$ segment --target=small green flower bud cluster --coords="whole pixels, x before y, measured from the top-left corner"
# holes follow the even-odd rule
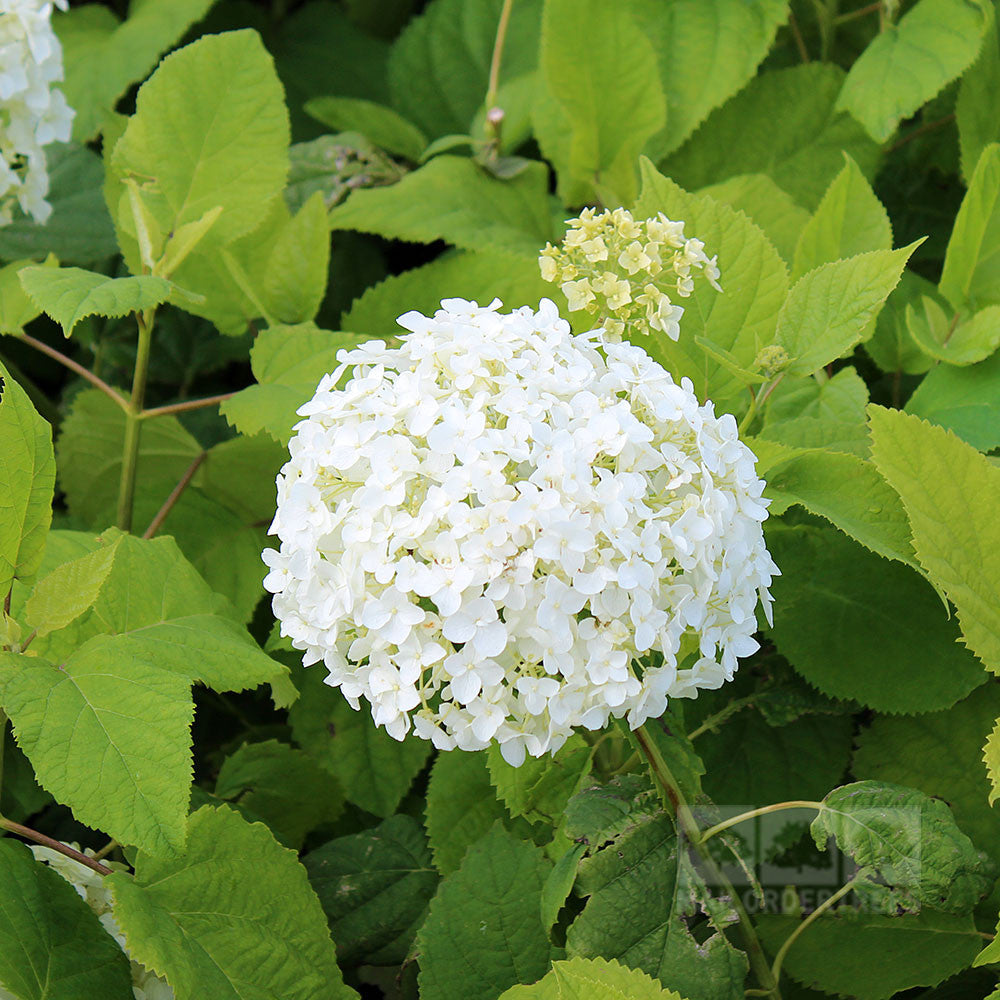
[[[645,334],[656,330],[677,341],[683,308],[675,303],[672,296],[688,297],[694,289],[692,269],[701,269],[712,286],[719,291],[717,257],[707,258],[702,241],[684,236],[684,223],[668,220],[661,212],[654,218],[637,221],[627,209],[606,210],[600,214],[590,207],[568,222],[569,230],[559,248],[548,244],[538,257],[543,279],[558,284],[567,298],[570,311],[583,310],[596,317],[609,336],[619,339],[630,326]]]

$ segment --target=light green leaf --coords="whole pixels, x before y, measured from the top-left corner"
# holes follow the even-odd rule
[[[357,995],[343,984],[322,910],[294,853],[279,846],[264,825],[247,823],[230,809],[204,807],[191,816],[186,851],[178,857],[161,860],[140,852],[134,878],[119,872],[108,877],[116,920],[122,929],[133,957],[169,981],[177,1000],[196,1000],[210,995],[214,1000],[242,1000],[249,995],[258,1000],[312,1000],[320,996],[334,1000],[349,1000]]]
[[[892,135],[901,120],[909,117],[966,69],[976,59],[987,23],[985,0],[921,0],[896,23],[890,24],[878,34],[852,66],[837,102],[837,110],[848,110],[877,142],[884,142]]]
[[[207,451],[205,460],[200,467],[193,482],[203,493],[233,511],[246,523],[269,521],[273,516],[276,504],[275,479],[280,467],[288,460],[287,450],[267,436],[262,434],[254,436],[238,436],[214,445]]]
[[[174,46],[191,26],[201,19],[212,5],[213,0],[132,0],[127,20],[120,22],[107,8],[91,5],[54,16],[53,25],[62,44],[65,79],[59,84],[75,113],[72,136],[78,141],[85,142],[93,138],[113,111],[118,99],[133,84],[140,82],[156,64],[160,56]]]
[[[636,195],[635,161],[646,140],[666,125],[666,102],[660,80],[654,47],[630,13],[628,4],[609,5],[598,0],[546,0],[542,22],[540,66],[547,89],[565,117],[569,133],[566,158],[555,158],[561,192],[578,183],[586,190],[606,192],[619,203],[630,203]],[[538,135],[544,150],[548,145],[545,130]]]
[[[306,102],[305,111],[313,118],[337,132],[359,132],[377,146],[417,163],[427,144],[427,137],[412,123],[392,109],[371,101],[354,98],[328,96],[313,98]]]
[[[108,833],[121,843],[137,845],[155,853],[169,853],[183,846],[191,772],[190,727],[194,714],[187,677],[155,666],[134,662],[128,652],[105,638],[88,643],[58,666],[41,657],[0,653],[0,701],[13,723],[18,744],[31,761],[40,784],[58,800],[69,805],[78,821]]]
[[[1000,862],[1000,811],[989,806],[990,784],[981,763],[983,741],[1000,712],[1000,688],[988,683],[946,711],[900,717],[878,716],[859,733],[851,771],[858,778],[870,778],[909,786],[948,802],[959,826],[978,846]]]
[[[311,884],[325,911],[341,962],[345,964],[396,965],[405,961],[439,882],[423,832],[413,817],[401,814],[389,817],[375,828],[330,841],[307,854],[303,859]]]
[[[988,306],[963,321],[958,314],[950,317],[933,297],[923,296],[919,304],[907,305],[906,320],[909,332],[917,346],[927,355],[950,364],[964,366],[979,362],[990,356],[1000,344],[1000,306]]]
[[[111,317],[122,317],[134,312],[139,313],[165,302],[171,294],[171,285],[166,279],[149,275],[115,278],[77,268],[56,268],[44,267],[26,267],[20,271],[19,278],[26,293],[39,308],[61,325],[65,336],[69,336],[75,325],[87,316],[96,315]]]
[[[678,992],[708,1000],[740,1000],[748,965],[745,955],[730,944],[722,932],[722,922],[732,917],[725,902],[715,899],[694,870],[685,850],[679,849],[672,822],[665,814],[645,821],[581,863],[576,892],[589,897],[586,906],[567,931],[566,946],[569,957],[610,958],[646,972]],[[704,915],[708,921],[696,941],[689,928],[689,923]]]
[[[816,211],[803,229],[795,250],[795,260],[792,275],[795,280],[819,265],[876,250],[890,250],[892,246],[892,228],[888,215],[855,161],[845,153],[846,164],[830,185]]]
[[[523,980],[536,981],[549,969],[550,946],[539,915],[539,897],[549,866],[540,849],[514,838],[498,823],[470,849],[460,868],[441,883],[417,939],[420,962],[419,987],[423,1000],[494,1000],[501,992]]]
[[[929,281],[911,270],[905,269],[899,283],[889,296],[883,308],[878,314],[873,335],[864,344],[865,350],[883,371],[893,374],[924,374],[934,365],[934,361],[918,348],[909,332],[906,321],[907,306],[918,301],[922,295],[935,293],[935,286]]]
[[[503,993],[500,1000],[682,1000],[678,993],[663,989],[659,983],[639,970],[627,968],[616,962],[599,959],[578,958],[554,962],[552,968],[538,983],[528,986],[516,986]]]
[[[223,211],[211,230],[209,242],[226,244],[258,226],[270,202],[279,197],[288,171],[288,120],[281,88],[270,57],[256,32],[245,30],[205,36],[167,57],[138,93],[135,112],[111,156],[106,195],[121,238],[135,236],[123,180],[133,176],[139,184],[143,200],[162,233],[173,232],[221,204]]]
[[[970,914],[957,916],[928,911],[900,916],[884,916],[861,912],[843,905],[833,914],[825,914],[807,929],[789,950],[783,969],[799,983],[833,994],[865,1000],[885,1000],[911,987],[924,986],[933,987],[968,967],[982,943]],[[800,923],[796,918],[765,914],[759,921],[758,928],[765,946],[773,955]]]
[[[992,143],[985,147],[979,159],[958,213],[948,244],[939,289],[955,310],[965,307],[977,310],[987,305],[1000,303],[1000,144]]]
[[[1000,719],[990,733],[983,750],[983,759],[986,766],[991,788],[988,800],[990,807],[1000,795]]]
[[[485,752],[451,752],[439,754],[432,767],[427,791],[426,826],[435,864],[442,874],[447,875],[458,869],[469,846],[483,837],[498,820],[506,821],[508,813],[492,785]]]
[[[802,230],[810,218],[809,213],[797,203],[766,174],[760,173],[736,176],[702,189],[698,194],[705,195],[745,213],[764,233],[786,262],[791,262]]]
[[[875,251],[821,265],[801,277],[793,286],[778,318],[777,337],[793,359],[788,368],[789,374],[809,375],[846,353],[864,338],[866,330],[889,294],[899,281],[907,260],[918,243],[893,251]]]
[[[24,326],[38,316],[41,310],[33,304],[23,289],[19,277],[19,272],[28,267],[36,266],[37,262],[29,259],[13,262],[0,268],[0,334],[18,335],[22,331]],[[54,255],[50,254],[42,266],[49,267],[58,267],[58,263]]]
[[[1000,610],[996,598],[1000,584],[1000,523],[997,518],[1000,489],[1000,469],[954,435],[910,415],[873,406],[869,408],[872,428],[872,460],[902,499],[911,524],[915,553],[932,581],[942,588],[956,607],[966,643],[989,669],[1000,674]]]
[[[805,208],[816,208],[831,181],[843,167],[843,152],[847,152],[868,176],[874,171],[879,150],[857,122],[834,109],[844,76],[842,69],[830,63],[812,62],[791,68],[766,72],[753,79],[742,91],[709,116],[687,143],[661,165],[664,172],[685,188],[697,189],[744,173],[765,173]],[[732,143],[732,135],[740,135],[739,143]]]
[[[0,987],[16,1000],[92,1000],[97,996],[111,1000],[132,1000],[131,980],[128,959],[78,893],[53,869],[36,861],[25,846],[10,838],[0,839],[0,895],[4,904],[0,911]]]
[[[438,156],[389,187],[354,190],[345,203],[330,211],[330,228],[359,230],[392,239],[429,243],[441,239],[465,249],[513,251],[534,256],[552,234],[547,188],[547,169],[541,164],[533,164],[510,180],[498,180],[471,160],[455,156]]]
[[[39,568],[52,515],[51,505],[55,478],[55,465],[52,449],[50,425],[38,415],[24,391],[0,363],[0,596],[0,601],[7,595],[14,580],[32,578]]]
[[[661,211],[669,218],[686,222],[686,232],[704,241],[709,254],[717,254],[724,291],[721,295],[703,281],[684,303],[683,333],[677,344],[664,338],[642,338],[641,345],[677,377],[691,377],[699,398],[711,397],[721,408],[735,394],[745,394],[742,384],[699,347],[694,339],[699,335],[730,352],[743,367],[751,368],[760,348],[772,342],[778,316],[788,288],[786,267],[761,231],[742,214],[703,195],[691,195],[657,172],[648,160],[641,160],[642,192],[632,211],[639,217],[650,217]]]
[[[335,822],[343,810],[343,793],[333,777],[304,752],[276,740],[246,744],[223,761],[216,783],[215,795],[230,802],[250,819],[262,819],[281,843],[296,850],[300,848],[307,834],[322,824]]]
[[[809,682],[830,696],[857,700],[880,711],[901,712],[931,711],[951,706],[984,681],[985,675],[978,661],[957,643],[957,623],[948,620],[940,599],[929,584],[906,566],[877,557],[832,528],[799,528],[768,533],[768,545],[783,574],[774,581],[775,621],[772,634],[779,650]]]
[[[1000,49],[995,8],[988,3],[985,7],[987,22],[980,52],[976,62],[962,75],[955,108],[960,145],[962,175],[967,179],[971,177],[982,152],[987,145],[1000,139],[1000,109],[993,97],[1000,85]]]
[[[924,906],[955,914],[970,911],[993,883],[970,839],[959,829],[947,804],[904,786],[867,780],[836,788],[822,799],[822,807],[810,826],[815,845],[824,850],[829,838],[859,866],[854,878],[864,880],[866,892],[875,891],[891,900],[893,907],[902,906],[915,912]]]
[[[330,251],[330,238],[325,204],[322,196],[318,191],[310,197],[294,216],[290,217],[275,241],[263,272],[260,290],[262,301],[271,316],[281,323],[294,324],[311,320],[318,310],[326,290]]]
[[[906,411],[948,429],[981,451],[989,451],[1000,445],[1000,353],[988,359],[970,367],[937,366],[923,380],[906,405]]]

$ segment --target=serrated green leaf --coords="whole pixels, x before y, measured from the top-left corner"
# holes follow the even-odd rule
[[[94,315],[120,317],[150,309],[166,301],[171,294],[171,284],[165,279],[149,275],[115,278],[75,268],[27,267],[18,274],[24,290],[35,304],[61,326],[65,336],[69,337],[76,324],[86,317]]]
[[[543,926],[548,933],[555,924],[561,910],[572,891],[576,878],[580,860],[587,851],[587,845],[583,843],[574,843],[554,864],[543,885],[540,902],[540,913]]]
[[[581,863],[576,890],[589,898],[583,911],[568,928],[566,944],[569,957],[611,958],[656,977],[666,986],[706,1000],[739,1000],[748,967],[747,957],[728,942],[718,922],[720,910],[678,844],[672,821],[663,815],[646,821]],[[689,930],[688,921],[703,914],[709,919],[705,932],[696,940]]]
[[[983,741],[1000,712],[1000,691],[995,684],[982,686],[947,711],[903,717],[876,717],[868,728],[861,730],[851,771],[857,778],[871,778],[909,786],[948,802],[960,827],[981,848],[1000,862],[1000,813],[989,805],[990,786],[981,763]]]
[[[1000,344],[1000,306],[989,306],[963,320],[958,313],[950,317],[933,297],[923,296],[919,304],[907,305],[906,320],[909,333],[920,350],[928,356],[949,364],[964,366],[976,363],[990,356]]]
[[[983,757],[991,787],[988,801],[991,807],[1000,795],[1000,719],[990,733],[983,750]]]
[[[439,881],[425,837],[418,823],[408,815],[394,815],[372,829],[333,840],[308,853],[303,859],[311,884],[325,910],[340,962],[346,964],[396,965],[406,960],[417,930],[422,923]]]
[[[13,839],[0,839],[0,893],[5,904],[0,909],[0,987],[16,1000],[92,1000],[96,995],[112,1000],[132,1000],[130,965],[120,948],[71,885],[52,869],[35,861],[28,849]]]
[[[864,338],[867,328],[900,278],[907,261],[917,244],[892,251],[874,251],[820,265],[800,278],[792,287],[778,317],[777,338],[793,359],[787,369],[789,374],[809,375],[846,353]]]
[[[507,988],[523,980],[537,980],[549,969],[550,946],[539,916],[539,897],[549,866],[540,849],[514,838],[498,823],[470,849],[458,870],[443,880],[430,906],[428,915],[416,938],[420,956],[419,993],[426,1000],[492,1000]]]
[[[205,459],[192,482],[205,494],[236,513],[247,523],[268,521],[273,517],[276,503],[274,487],[276,475],[288,457],[287,450],[267,436],[261,434],[254,436],[241,436],[220,442],[207,450]]]
[[[909,568],[873,554],[832,528],[818,527],[768,533],[768,545],[783,574],[774,581],[775,621],[772,633],[779,650],[808,681],[828,695],[857,700],[880,711],[899,712],[931,711],[952,705],[984,681],[986,675],[974,657],[957,642],[958,630],[931,586]]]
[[[869,408],[872,430],[872,458],[881,473],[900,495],[910,521],[915,553],[932,581],[943,590],[956,607],[966,643],[990,670],[1000,673],[1000,609],[995,598],[1000,584],[1000,546],[996,499],[1000,492],[1000,469],[949,432],[907,414],[873,406]]]
[[[845,153],[846,164],[827,189],[816,211],[805,226],[796,246],[792,276],[795,280],[819,265],[876,250],[890,250],[892,246],[892,228],[888,215],[855,161]]]
[[[343,810],[343,793],[333,777],[304,752],[276,740],[258,743],[246,743],[223,761],[216,783],[215,795],[233,804],[251,818],[263,820],[278,840],[286,846],[299,850],[308,833],[324,823],[335,821]]]
[[[786,267],[761,231],[742,214],[705,196],[688,194],[643,159],[641,163],[642,191],[632,211],[639,217],[651,217],[661,210],[668,218],[684,220],[687,232],[702,240],[711,254],[718,254],[724,291],[721,295],[702,282],[685,302],[684,334],[677,343],[663,338],[639,338],[638,342],[676,376],[691,377],[699,398],[711,397],[721,408],[734,394],[745,394],[742,384],[698,347],[694,337],[701,336],[729,351],[744,368],[750,368],[760,348],[772,341],[778,316],[788,288]]]
[[[605,842],[633,828],[659,812],[659,799],[644,776],[624,774],[603,785],[595,785],[576,794],[566,807],[566,834],[572,839],[585,842],[595,850]]]
[[[401,115],[389,108],[371,101],[354,98],[325,96],[313,98],[306,102],[305,111],[313,118],[337,132],[359,132],[376,145],[413,162],[417,162],[427,145],[428,140],[422,131]]]
[[[578,958],[554,962],[552,968],[538,983],[528,986],[516,986],[502,994],[500,1000],[683,1000],[676,992],[663,989],[659,983],[639,970],[627,968],[616,962],[599,959]]]
[[[929,911],[895,917],[859,912],[850,907],[840,907],[835,914],[825,914],[804,932],[789,951],[783,967],[798,983],[833,994],[853,997],[859,1000],[886,1000],[901,991],[918,986],[933,986],[968,967],[982,942],[969,915],[956,916]],[[760,920],[758,926],[763,943],[773,955],[800,923],[796,918],[765,914]]]
[[[633,17],[627,4],[609,5],[598,0],[547,0],[542,18],[540,68],[547,90],[565,118],[568,136],[558,138],[567,155],[554,157],[562,193],[581,185],[582,189],[606,192],[621,204],[631,202],[636,195],[635,161],[646,140],[666,125],[666,105],[654,48]],[[543,149],[550,147],[544,128],[538,135]]]
[[[29,259],[13,262],[0,268],[0,334],[18,335],[22,331],[24,326],[38,316],[41,311],[28,297],[21,285],[18,272],[28,267],[36,266],[37,262]],[[44,267],[57,267],[58,263],[54,255],[50,254],[44,263]]]
[[[52,515],[51,506],[55,475],[51,427],[35,410],[23,389],[12,379],[4,366],[0,363],[0,595],[5,598],[15,580],[31,578],[39,568]]]
[[[895,24],[890,24],[878,34],[852,66],[837,102],[837,110],[848,110],[877,142],[884,142],[892,135],[901,120],[909,117],[966,69],[976,59],[987,23],[986,3],[981,0],[921,0]]]
[[[967,179],[971,177],[982,152],[987,145],[1000,139],[1000,110],[992,98],[1000,84],[1000,49],[995,8],[990,3],[985,8],[987,22],[979,55],[975,63],[962,76],[955,108],[960,144],[962,174]]]
[[[505,250],[534,256],[552,234],[547,191],[547,169],[541,164],[533,164],[510,180],[498,180],[470,159],[447,155],[436,157],[389,187],[354,190],[345,203],[329,212],[330,228],[362,231],[393,239],[427,243],[442,239],[461,248],[476,250]]]
[[[114,917],[124,932],[132,956],[169,981],[177,1000],[192,1000],[210,995],[215,1000],[243,1000],[251,983],[253,996],[262,1000],[311,1000],[319,996],[347,1000],[357,995],[343,983],[322,910],[294,853],[279,846],[263,824],[248,824],[231,809],[204,807],[191,816],[185,853],[163,861],[140,852],[134,878],[119,872],[106,878],[112,892]]]
[[[853,157],[866,175],[874,171],[878,149],[857,122],[834,109],[844,76],[842,69],[829,63],[810,62],[797,67],[762,73],[719,109],[713,112],[687,143],[661,165],[664,172],[682,186],[692,190],[745,173],[765,173],[802,205],[811,209],[818,205],[830,182],[842,168],[844,151]],[[731,136],[740,135],[740,143],[732,143]]]
[[[947,249],[939,287],[942,294],[956,310],[965,307],[977,310],[987,305],[1000,303],[1000,179],[1000,143],[991,143],[982,151],[957,215]]]
[[[865,350],[882,370],[889,373],[924,374],[935,363],[918,348],[909,332],[906,321],[906,309],[910,304],[918,301],[923,294],[934,294],[935,289],[931,282],[907,268],[877,317],[873,334],[864,344]]]
[[[865,780],[836,788],[824,797],[822,807],[810,827],[815,844],[823,850],[831,836],[842,851],[852,857],[859,869],[853,878],[878,883],[878,888],[890,887],[893,904],[915,911],[924,906],[955,914],[969,912],[993,884],[971,841],[958,827],[946,803],[904,786]]]

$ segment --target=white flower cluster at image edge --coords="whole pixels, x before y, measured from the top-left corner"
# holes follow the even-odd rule
[[[115,940],[126,956],[130,958],[124,936],[112,914],[111,894],[99,873],[57,851],[41,846],[30,846],[36,860],[46,863],[71,885],[98,917],[103,927]],[[134,1000],[174,1000],[173,989],[163,980],[137,962],[131,961]],[[13,996],[0,985],[0,1000],[17,1000]],[[79,845],[71,844],[73,848],[79,850]]]
[[[69,0],[0,0],[0,225],[10,222],[15,199],[25,213],[44,223],[52,211],[47,199],[49,180],[44,147],[53,141],[69,141],[73,114],[61,91],[50,86],[63,78],[62,50],[51,24],[53,4],[65,12]]]
[[[758,599],[770,615],[768,587],[776,570],[762,539],[766,507],[752,452],[738,439],[736,420],[698,402],[687,379],[678,384],[639,347],[608,342],[602,330],[575,336],[550,300],[503,315],[496,300],[488,307],[452,298],[431,319],[413,311],[399,319],[408,333],[394,350],[378,340],[338,354],[339,368],[322,380],[290,444],[291,458],[278,477],[278,510],[271,529],[282,545],[264,553],[276,617],[307,665],[321,661],[351,705],[370,701],[374,721],[399,740],[411,729],[442,749],[477,750],[496,740],[510,764],[559,749],[575,727],[602,729],[614,715],[634,726],[663,713],[669,697],[693,696],[699,688],[717,688],[735,673],[738,658],[754,652]],[[336,387],[350,365],[354,373],[342,388]]]

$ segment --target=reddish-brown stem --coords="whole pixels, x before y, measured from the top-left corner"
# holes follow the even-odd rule
[[[793,36],[798,52],[803,63],[807,63],[811,60],[807,49],[796,18],[793,12],[789,11],[789,26]]]
[[[933,121],[925,123],[898,140],[888,148],[887,153],[891,153],[895,151],[921,135],[934,130],[947,124],[955,119],[955,113],[953,112]]]
[[[82,864],[103,876],[111,874],[113,870],[76,850],[46,835],[0,816],[0,827],[19,836],[50,848]]]
[[[192,462],[163,504],[142,536],[145,539],[150,539],[156,534],[180,497],[191,481],[200,466],[207,456],[206,452],[202,451]]]
[[[877,2],[871,3],[863,7],[841,14],[834,18],[834,24],[839,25],[860,17],[879,11],[883,7],[882,0],[877,0]]]
[[[18,338],[33,348],[55,360],[93,385],[112,399],[123,409],[127,409],[128,404],[125,398],[109,385],[82,365],[41,341],[23,332]]]
[[[219,404],[232,396],[235,392],[230,392],[214,396],[181,402],[143,410],[139,419],[145,419],[195,410]]]

